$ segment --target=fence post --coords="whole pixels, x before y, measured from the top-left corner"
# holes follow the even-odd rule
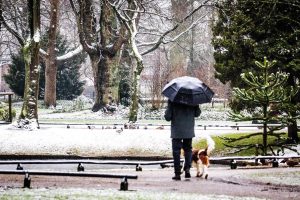
[[[11,95],[13,94],[8,94],[9,106],[9,122],[12,122],[12,99]]]
[[[259,145],[257,144],[255,144],[255,155],[258,156],[259,153],[258,152]],[[258,160],[257,158],[255,160],[255,164],[258,165]]]
[[[31,178],[28,173],[25,174],[24,183],[24,188],[30,188],[31,182]]]

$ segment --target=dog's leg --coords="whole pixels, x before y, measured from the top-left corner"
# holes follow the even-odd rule
[[[180,173],[182,174],[185,169],[184,170],[185,162],[185,158],[182,163],[180,164],[182,164]],[[180,153],[181,156],[180,157],[184,156],[184,151],[185,150],[181,149],[181,155]]]
[[[181,171],[181,175],[183,173],[185,164],[185,159],[182,163]]]
[[[202,167],[202,163],[200,160],[198,161],[196,167],[197,165],[197,173],[196,177],[202,177],[203,174],[201,169]]]
[[[208,177],[208,166],[207,165],[203,165],[203,174],[205,179],[209,178]]]

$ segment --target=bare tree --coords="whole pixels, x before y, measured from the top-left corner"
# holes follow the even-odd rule
[[[135,60],[136,64],[134,65],[132,87],[133,92],[132,95],[132,104],[130,109],[129,120],[132,121],[136,121],[137,119],[138,108],[139,92],[139,82],[141,73],[144,68],[143,60],[142,56],[150,53],[157,49],[161,45],[170,43],[175,41],[192,28],[200,21],[196,20],[186,26],[182,27],[183,24],[189,21],[190,18],[198,11],[202,8],[206,6],[211,6],[209,0],[204,1],[183,17],[181,17],[175,21],[172,25],[162,32],[159,30],[155,30],[151,31],[151,35],[155,35],[153,42],[145,42],[141,44],[137,44],[137,38],[138,30],[137,26],[138,26],[140,22],[138,16],[142,13],[146,15],[154,15],[159,16],[159,14],[150,12],[146,10],[142,1],[136,0],[118,0],[111,3],[111,5],[117,14],[118,17],[122,22],[125,26],[128,32],[129,43],[131,46],[132,56]],[[173,34],[180,29],[179,33]],[[139,46],[144,48],[140,49],[138,48]],[[164,16],[165,18],[172,19],[165,16]],[[124,7],[125,4],[129,7]]]
[[[108,103],[108,100],[111,92],[110,87],[110,71],[113,65],[115,65],[115,60],[123,44],[126,40],[126,29],[117,19],[108,0],[103,0],[94,5],[93,0],[70,0],[74,12],[76,16],[79,38],[85,52],[89,55],[93,71],[95,92],[95,102],[92,110],[97,111]]]

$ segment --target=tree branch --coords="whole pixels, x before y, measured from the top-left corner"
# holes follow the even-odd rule
[[[151,48],[141,53],[141,55],[145,55],[149,53],[150,53],[155,50],[163,43],[164,43],[164,38],[169,34],[177,29],[178,29],[178,27],[186,21],[193,16],[193,14],[202,8],[210,5],[205,5],[211,0],[207,0],[204,2],[196,8],[185,17],[182,19],[175,25],[170,29],[168,30],[160,36],[160,37],[154,44]]]
[[[84,29],[83,25],[84,26],[82,13],[84,12],[83,9],[84,9],[82,5],[79,6],[81,11],[77,11],[73,0],[69,0],[70,2],[71,7],[75,15],[76,19],[76,23],[77,25],[80,42],[82,46],[83,49],[87,52],[92,54],[97,52],[97,48],[95,48],[92,44],[88,44],[86,37],[85,36]],[[91,10],[88,12],[92,12],[92,10]]]
[[[2,23],[7,30],[8,31],[16,38],[21,46],[24,46],[25,44],[25,40],[23,38],[18,32],[8,25],[3,15],[3,2],[4,1],[0,0],[0,26]]]
[[[79,45],[77,48],[72,51],[69,52],[64,55],[60,56],[59,56],[55,59],[58,61],[64,61],[72,58],[77,55],[81,53],[83,49],[82,45]]]

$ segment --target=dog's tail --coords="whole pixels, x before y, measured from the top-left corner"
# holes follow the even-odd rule
[[[212,136],[206,135],[206,138],[207,146],[205,150],[206,150],[208,155],[215,149],[215,143],[213,139],[210,137]]]

